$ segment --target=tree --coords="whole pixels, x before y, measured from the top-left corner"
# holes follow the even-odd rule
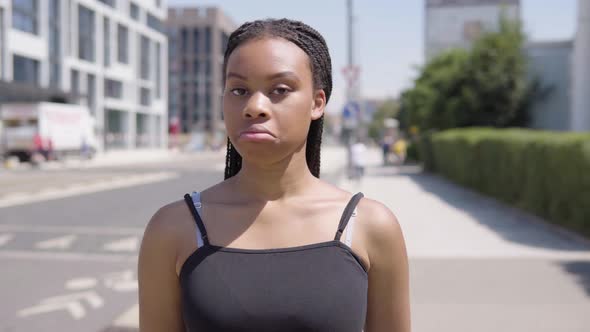
[[[527,76],[526,67],[526,57],[523,51],[524,36],[519,23],[502,18],[499,31],[487,33],[475,42],[470,50],[454,49],[435,57],[422,69],[414,87],[404,92],[401,98],[405,125],[415,125],[423,129],[446,129],[455,127],[480,126],[506,127],[511,126],[525,126],[528,120],[528,109],[539,88],[539,83],[535,81],[531,82]]]
[[[389,99],[384,102],[379,106],[374,114],[371,122],[369,123],[368,134],[371,138],[378,142],[381,140],[384,129],[384,120],[388,118],[395,118],[399,111],[399,105],[398,101],[393,99]]]

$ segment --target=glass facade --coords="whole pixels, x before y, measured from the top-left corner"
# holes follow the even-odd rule
[[[155,84],[156,88],[155,91],[156,99],[160,99],[161,95],[161,47],[159,42],[156,42],[155,46],[156,50],[155,51],[156,55],[155,64],[155,73],[156,71],[155,80]]]
[[[39,85],[39,62],[36,60],[16,55],[13,55],[13,80],[16,82],[27,83],[35,85]]]
[[[105,67],[109,67],[111,63],[110,58],[110,52],[111,48],[110,43],[110,20],[106,17],[104,17],[103,20],[103,64]]]
[[[149,89],[145,88],[140,88],[140,104],[144,106],[150,106],[151,104],[151,93]]]
[[[128,29],[124,26],[118,23],[117,30],[117,46],[118,62],[127,64],[129,60],[128,55],[128,40],[129,42]]]
[[[26,32],[34,34],[38,34],[38,21],[39,17],[38,12],[38,0],[12,0],[12,24],[13,28]]]
[[[80,84],[79,73],[77,70],[71,70],[71,74],[70,81],[71,79],[70,86],[70,92],[77,97],[78,96],[80,91],[79,88]]]
[[[193,50],[195,54],[198,54],[200,49],[200,30],[198,29],[194,29],[193,32]]]
[[[139,8],[135,3],[131,2],[130,3],[130,17],[138,21],[139,19],[140,14],[139,12]]]
[[[83,60],[94,62],[95,58],[95,29],[94,12],[80,5],[79,4],[78,11],[78,57]]]
[[[61,47],[60,20],[61,16],[60,9],[60,0],[49,0],[49,60],[50,64],[49,65],[50,85],[55,86],[60,86],[61,82]]]
[[[140,34],[140,50],[139,54],[140,72],[140,78],[147,80],[151,79],[150,78],[150,64],[151,60],[150,55],[150,40],[146,37]]]
[[[164,32],[163,25],[161,21],[156,17],[148,13],[147,16],[147,24],[150,28],[155,30],[159,32]]]
[[[98,1],[103,3],[109,6],[115,8],[113,7],[117,7],[116,6],[115,0],[98,0]]]
[[[123,94],[123,89],[122,82],[114,80],[109,79],[105,79],[104,84],[105,84],[104,89],[105,98],[106,97],[114,98],[118,99],[121,99]]]
[[[92,115],[96,114],[96,79],[94,75],[90,74],[88,74],[87,79],[87,89],[88,107],[90,108]]]

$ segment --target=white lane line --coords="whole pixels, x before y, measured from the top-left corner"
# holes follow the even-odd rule
[[[7,243],[14,238],[14,235],[9,233],[5,234],[0,234],[0,247],[4,246]]]
[[[5,195],[0,198],[0,208],[25,204],[68,197],[78,195],[116,189],[163,181],[178,177],[178,173],[172,172],[157,172],[145,174],[120,176],[114,179],[107,179],[98,183],[89,184],[85,186],[75,186],[65,187],[58,190],[53,188],[42,189],[40,192],[32,193],[14,193]]]
[[[107,251],[116,251],[114,252],[121,251],[130,251],[132,252],[137,250],[139,243],[139,238],[137,237],[127,237],[129,238],[125,238],[108,243],[103,246],[103,249]]]
[[[139,328],[139,308],[137,303],[135,305],[128,309],[115,320],[112,325],[113,327],[124,328]]]
[[[99,227],[75,226],[60,225],[50,226],[31,225],[9,224],[0,224],[0,231],[7,232],[41,233],[60,233],[77,234],[100,235],[142,235],[144,230],[143,228],[124,227],[113,227],[109,226]]]
[[[96,254],[84,253],[62,252],[51,252],[29,251],[5,250],[0,250],[0,258],[9,259],[15,259],[46,260],[69,261],[86,261],[111,262],[130,262],[137,263],[137,255],[123,254]]]
[[[36,248],[45,250],[50,249],[66,249],[70,248],[73,243],[77,238],[77,235],[70,234],[65,236],[64,236],[43,241],[39,242],[35,245]]]

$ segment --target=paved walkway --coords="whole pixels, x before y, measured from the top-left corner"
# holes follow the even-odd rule
[[[419,332],[440,331],[560,331],[590,331],[590,242],[546,223],[540,219],[453,184],[437,176],[423,173],[415,166],[381,168],[379,151],[374,150],[370,152],[368,175],[358,183],[343,179],[340,185],[352,191],[363,191],[365,195],[383,202],[396,214],[404,232],[410,262],[413,330]]]
[[[423,173],[418,166],[381,167],[379,150],[370,150],[368,174],[359,182],[340,177],[339,184],[350,191],[363,191],[366,196],[379,200],[390,208],[397,216],[404,232],[410,263],[413,332],[425,332],[499,331],[506,332],[541,331],[572,332],[590,332],[590,242],[523,212],[453,184],[437,176]],[[343,148],[328,147],[322,150],[322,173],[341,172],[347,159]],[[137,327],[137,305],[118,317],[109,331],[131,331]]]

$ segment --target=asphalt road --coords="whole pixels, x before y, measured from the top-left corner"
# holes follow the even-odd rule
[[[136,266],[137,254],[144,227],[158,207],[181,198],[184,193],[205,188],[222,179],[223,160],[186,160],[179,163],[164,163],[95,169],[60,169],[48,171],[30,170],[0,173],[0,202],[5,198],[26,197],[37,201],[0,208],[0,332],[58,331],[98,331],[109,325],[122,311],[137,302]],[[67,197],[51,198],[48,192],[58,195],[66,191]],[[114,184],[117,189],[107,189]],[[135,177],[136,181],[126,181]]]

